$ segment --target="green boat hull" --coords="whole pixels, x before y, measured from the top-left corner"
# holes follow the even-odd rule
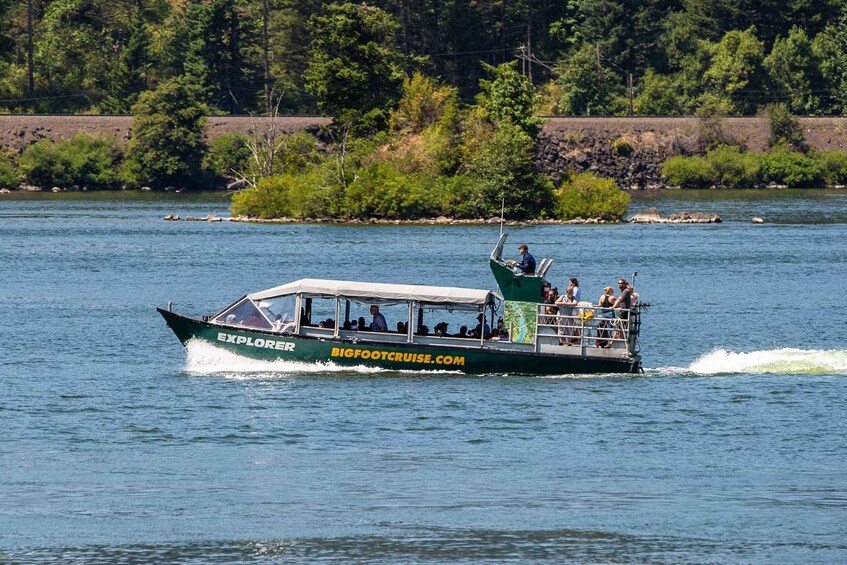
[[[283,360],[311,363],[332,363],[342,366],[371,366],[390,370],[437,371],[457,371],[469,374],[515,374],[538,375],[573,374],[632,373],[640,372],[640,358],[595,358],[582,356],[496,350],[476,347],[436,347],[428,344],[388,343],[359,339],[354,342],[350,340],[293,335],[282,335],[266,331],[225,327],[180,315],[164,309],[157,309],[183,345],[196,338],[247,358],[272,361]]]

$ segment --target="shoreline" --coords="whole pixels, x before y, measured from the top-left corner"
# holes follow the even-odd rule
[[[442,216],[435,218],[401,219],[368,218],[364,219],[314,218],[256,218],[245,216],[220,216],[209,214],[205,216],[193,216],[167,215],[162,219],[173,222],[198,222],[219,223],[223,222],[277,224],[323,224],[348,225],[500,225],[501,218],[458,219]],[[503,226],[566,225],[619,225],[631,223],[646,224],[705,224],[724,223],[718,214],[710,213],[678,212],[668,217],[661,217],[658,212],[648,209],[633,215],[630,219],[608,220],[597,218],[563,220],[549,219],[503,220]]]

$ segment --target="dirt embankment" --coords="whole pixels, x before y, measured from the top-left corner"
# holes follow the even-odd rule
[[[129,139],[131,132],[132,116],[74,115],[0,115],[0,147],[6,150],[19,152],[28,145],[43,139],[55,141],[72,138],[76,134],[114,135],[120,141],[124,143]],[[207,118],[207,134],[210,139],[224,133],[249,133],[255,126],[262,128],[267,118],[258,118],[254,120],[248,116],[221,116]],[[315,130],[320,126],[330,123],[331,119],[327,118],[307,116],[279,117],[278,122],[281,130],[288,133],[298,131]]]
[[[591,171],[606,177],[614,178],[622,188],[633,189],[664,187],[661,164],[672,155],[701,153],[699,120],[692,117],[594,117],[590,118],[558,117],[546,119],[541,133],[537,165],[539,170],[559,179],[568,171]],[[42,139],[60,140],[70,138],[79,133],[115,135],[123,143],[130,138],[132,116],[67,115],[0,115],[0,148],[18,152],[28,145]],[[815,150],[847,150],[847,117],[827,117],[823,118],[800,118],[808,145]],[[721,121],[725,134],[750,149],[760,151],[766,148],[768,125],[766,119],[753,118],[727,118]],[[209,139],[224,133],[249,133],[255,126],[260,127],[265,118],[252,119],[248,116],[209,117],[207,125]],[[278,117],[281,131],[313,131],[330,122],[328,117]]]

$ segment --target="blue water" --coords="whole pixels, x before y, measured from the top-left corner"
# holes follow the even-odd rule
[[[536,256],[556,259],[550,275],[562,288],[568,276],[579,276],[585,297],[596,300],[602,287],[638,270],[637,291],[653,305],[642,326],[645,375],[537,378],[353,371],[243,360],[200,346],[187,355],[153,309],[170,301],[187,314],[211,314],[242,294],[306,276],[491,287],[486,258],[497,239],[497,227],[266,225],[164,222],[164,214],[226,214],[226,200],[214,195],[46,195],[0,199],[0,301],[6,322],[0,332],[0,562],[246,562],[335,560],[347,562],[566,561],[606,563],[847,562],[847,236],[847,192],[741,192],[728,195],[690,192],[641,196],[632,209],[654,205],[667,213],[684,209],[716,211],[727,221],[720,225],[512,227],[507,251],[526,241]],[[748,223],[753,215],[766,217],[763,226]]]

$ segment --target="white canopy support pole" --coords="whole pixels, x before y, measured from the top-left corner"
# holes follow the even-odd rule
[[[407,342],[412,344],[414,337],[414,319],[415,303],[410,301],[408,309],[407,328]]]
[[[342,324],[339,324],[341,308],[340,306],[341,302],[341,298],[336,296],[335,315],[334,331],[333,336],[335,337],[339,337],[340,325]]]
[[[301,307],[302,301],[301,294],[296,294],[295,305],[295,317],[294,315],[295,323],[294,334],[299,336],[301,327]]]

